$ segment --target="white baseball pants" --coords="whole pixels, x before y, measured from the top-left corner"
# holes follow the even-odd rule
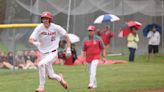
[[[96,59],[94,60],[90,63],[88,63],[89,73],[89,86],[97,87],[97,83],[96,76],[97,66],[99,61],[100,60]]]
[[[61,77],[54,72],[52,65],[53,62],[56,61],[57,57],[57,51],[53,52],[51,52],[46,54],[42,54],[41,59],[41,60],[38,65],[39,69],[39,87],[40,87],[44,88],[46,76],[46,74],[52,79],[59,81],[61,80]]]

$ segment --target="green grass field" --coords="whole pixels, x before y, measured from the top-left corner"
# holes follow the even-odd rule
[[[57,73],[63,73],[65,77],[69,84],[69,92],[134,92],[142,90],[160,89],[164,89],[164,55],[160,55],[153,58],[149,62],[146,60],[146,56],[137,56],[136,59],[135,63],[120,64],[108,65],[99,65],[98,67],[97,74],[98,88],[94,90],[89,90],[87,89],[88,81],[88,73],[86,70],[86,66],[82,65],[76,66],[66,66],[54,65],[54,68]],[[0,92],[34,92],[38,85],[38,71],[36,70],[18,70],[14,71],[10,70],[0,69]],[[49,80],[47,78],[46,83],[46,92],[67,92],[60,85],[60,84],[55,81]],[[125,60],[128,58],[125,56],[120,56],[118,57],[108,57],[111,59],[121,59]]]

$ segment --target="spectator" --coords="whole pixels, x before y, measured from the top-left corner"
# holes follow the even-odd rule
[[[36,60],[34,58],[34,56],[32,56],[32,52],[30,51],[24,51],[24,55],[25,63],[25,67],[28,69],[36,69],[36,66],[34,65],[34,61],[32,60]]]
[[[66,57],[65,63],[63,64],[68,65],[73,65],[73,64],[77,58],[76,49],[75,48],[75,44],[71,44],[71,51],[72,55],[70,57]]]
[[[150,30],[147,36],[148,40],[149,38],[148,45],[148,55],[149,53],[148,58],[149,58],[151,53],[155,54],[159,52],[160,36],[160,34],[157,30],[156,27],[153,27],[151,30],[151,32]]]
[[[22,69],[27,69],[26,66],[26,64],[23,52],[22,51],[18,51],[16,52],[15,61],[16,63],[15,64],[16,66]]]
[[[24,51],[24,56],[25,62],[31,61],[32,63],[31,58],[29,52],[30,51]]]
[[[107,25],[103,30],[98,33],[102,39],[105,45],[105,50],[107,54],[108,52],[110,47],[111,39],[112,38],[114,34],[113,33]]]
[[[127,44],[130,54],[129,52],[129,62],[134,62],[135,56],[135,52],[138,47],[137,45],[139,41],[139,37],[137,33],[138,28],[137,28],[134,26],[133,26],[129,28],[131,32],[129,34],[127,38],[128,43]]]
[[[13,69],[13,65],[12,65],[8,62],[7,57],[3,51],[1,51],[0,54],[0,68],[2,68]]]
[[[36,62],[37,58],[35,51],[31,50],[29,53],[30,55],[31,60],[34,64]]]
[[[58,53],[58,57],[60,61],[61,65],[72,65],[75,61],[77,59],[77,55],[75,47],[75,44],[71,44],[71,51],[72,55],[70,57],[66,57],[65,53],[65,49],[66,41],[65,40],[61,40],[59,43]]]
[[[9,51],[11,52],[8,52],[7,57],[8,62],[12,65],[14,65],[14,56],[13,52]]]
[[[66,59],[65,50],[66,41],[64,40],[60,40],[59,44],[58,53],[58,57],[60,61],[60,64],[63,65],[64,65]]]
[[[77,58],[77,53],[75,48],[75,44],[71,44],[71,48],[72,56],[72,63],[74,63]]]

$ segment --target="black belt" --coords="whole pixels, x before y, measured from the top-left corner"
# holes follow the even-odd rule
[[[53,50],[49,52],[43,53],[46,54],[53,52],[56,52],[56,48],[55,50]]]
[[[51,52],[56,52],[56,50],[52,50]]]

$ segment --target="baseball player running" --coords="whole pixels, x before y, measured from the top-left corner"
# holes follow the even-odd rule
[[[29,43],[30,43],[36,46],[41,53],[41,60],[38,64],[39,72],[39,86],[36,90],[36,92],[44,92],[45,81],[45,77],[47,73],[49,79],[56,80],[66,89],[67,89],[68,85],[66,81],[64,79],[62,74],[56,74],[53,69],[52,64],[57,58],[57,50],[61,35],[66,37],[67,47],[66,51],[66,55],[69,56],[71,55],[70,42],[69,38],[65,29],[64,29],[60,26],[56,24],[52,23],[53,16],[51,12],[47,12],[47,11],[41,14],[41,23],[35,28],[33,32],[29,38]]]
[[[101,38],[95,35],[96,27],[94,26],[89,26],[88,28],[89,36],[87,36],[84,40],[83,45],[83,49],[82,53],[83,57],[86,57],[86,62],[88,63],[89,69],[89,82],[88,89],[96,88],[97,87],[96,74],[97,65],[100,59],[100,55],[101,51],[104,53],[102,53],[104,61],[106,56],[104,44]]]

